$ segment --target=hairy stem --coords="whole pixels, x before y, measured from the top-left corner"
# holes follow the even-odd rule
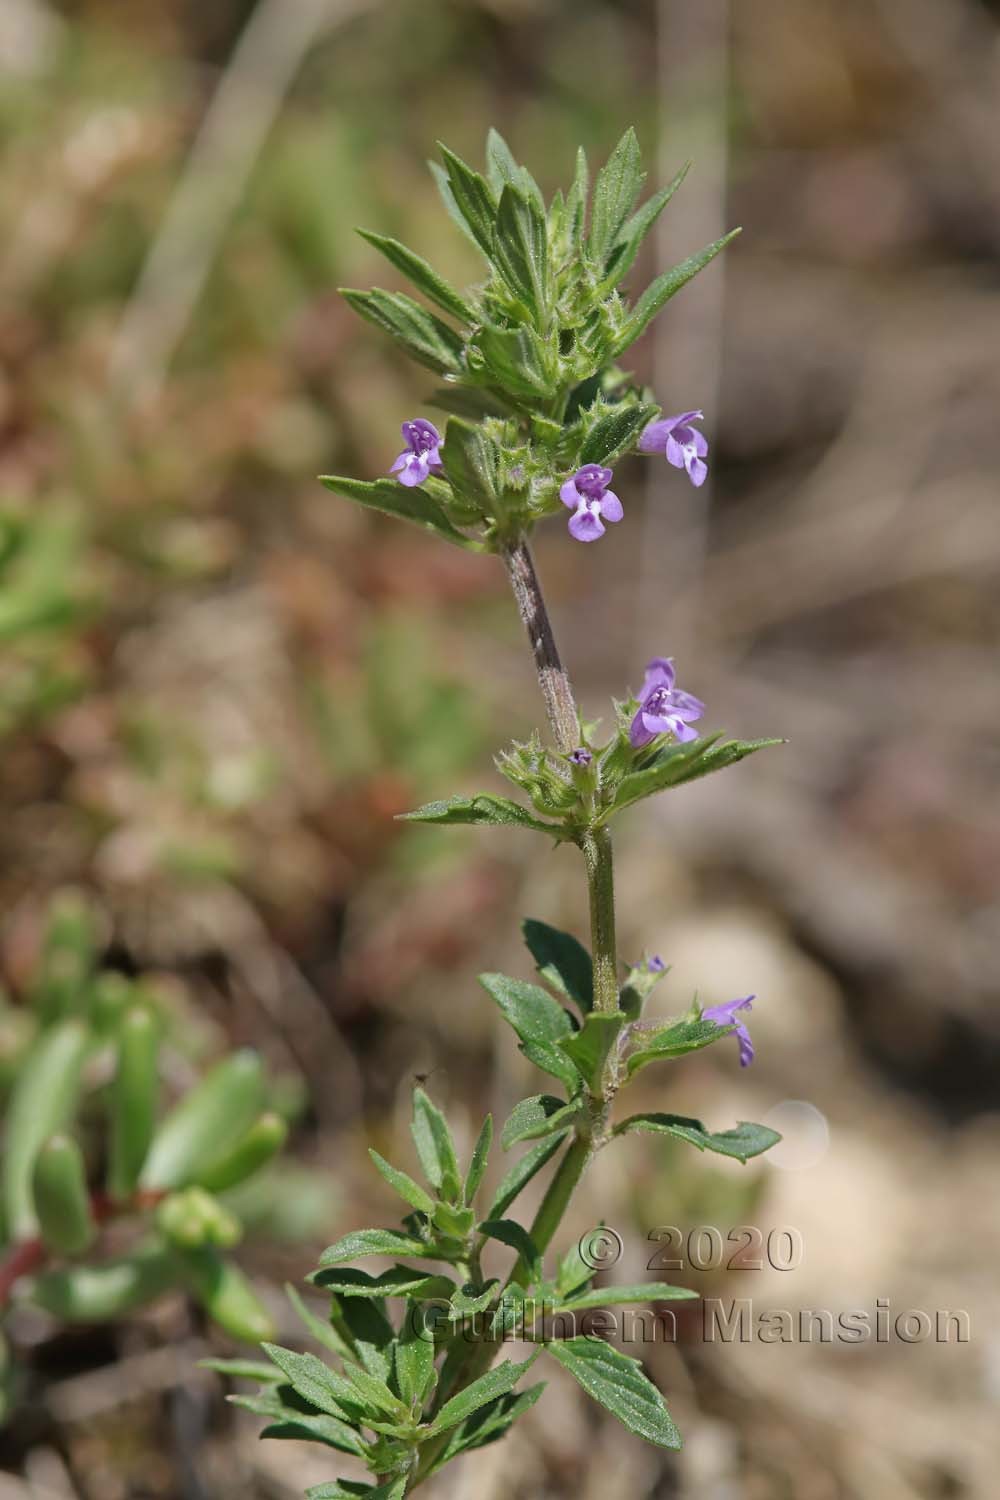
[[[619,1004],[615,923],[614,881],[612,845],[608,829],[604,827],[584,834],[581,843],[587,869],[594,976],[594,1011],[604,1013],[617,1011]]]
[[[561,661],[529,548],[522,536],[504,546],[501,552],[521,618],[528,633],[539,683],[549,723],[558,749],[566,755],[576,747],[579,740],[579,719],[570,681]]]

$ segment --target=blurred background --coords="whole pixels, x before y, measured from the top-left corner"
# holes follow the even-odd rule
[[[301,1279],[331,1237],[398,1213],[364,1153],[367,1142],[408,1166],[409,1087],[418,1073],[472,1141],[486,1105],[502,1118],[533,1074],[496,1028],[474,975],[483,968],[529,975],[516,924],[524,913],[585,933],[580,874],[570,850],[548,853],[502,831],[466,834],[396,825],[392,815],[436,795],[499,786],[492,750],[540,722],[536,688],[500,569],[336,500],[312,476],[384,473],[431,385],[337,299],[337,285],[395,284],[352,226],[398,235],[461,283],[479,274],[471,251],[443,217],[425,163],[439,137],[476,164],[493,123],[550,192],[569,178],[577,142],[599,162],[634,122],[655,183],[696,162],[632,285],[741,223],[743,237],[670,306],[635,354],[666,411],[704,408],[711,482],[697,494],[667,465],[633,462],[616,476],[627,519],[595,548],[574,547],[556,521],[538,537],[537,556],[566,658],[588,714],[639,682],[648,655],[675,654],[681,683],[709,702],[709,724],[742,737],[781,733],[790,743],[624,819],[618,844],[622,952],[659,951],[674,967],[655,1000],[667,1012],[755,992],[756,1065],[743,1073],[726,1045],[657,1072],[634,1107],[774,1123],[787,1137],[767,1163],[744,1168],[638,1140],[598,1163],[565,1240],[604,1219],[623,1236],[622,1279],[643,1280],[655,1226],[798,1229],[803,1253],[797,1270],[678,1270],[672,1278],[755,1308],[967,1310],[968,1343],[705,1343],[696,1324],[642,1352],[687,1438],[680,1456],[646,1448],[557,1379],[511,1441],[460,1461],[434,1491],[443,1495],[746,1500],[995,1496],[1000,1385],[1000,1137],[998,628],[1000,624],[1000,168],[998,7],[983,0],[333,0],[0,0],[0,961],[14,1011],[52,892],[85,887],[105,920],[108,963],[174,985],[210,1036],[255,1045],[306,1089],[294,1155],[311,1172],[279,1205],[285,1237],[243,1255],[293,1342],[297,1326],[270,1287]],[[118,1328],[59,1335],[37,1315],[14,1323],[22,1403],[0,1440],[2,1498],[291,1497],[343,1468],[317,1448],[257,1441],[258,1420],[224,1405],[222,1381],[193,1362],[224,1345],[176,1298]]]

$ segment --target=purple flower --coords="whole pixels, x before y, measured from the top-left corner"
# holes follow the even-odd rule
[[[675,672],[672,659],[654,658],[648,664],[637,711],[630,726],[629,739],[633,748],[640,748],[662,733],[671,732],[678,741],[687,742],[697,738],[699,732],[691,727],[687,721],[701,719],[705,709],[703,702],[692,695],[675,688]]]
[[[439,451],[441,437],[435,426],[426,419],[419,418],[402,424],[402,436],[407,446],[391,467],[390,473],[398,474],[399,482],[405,486],[412,487],[422,484],[432,472],[441,472],[442,466]]]
[[[593,757],[592,752],[585,747],[580,747],[571,752],[568,758],[574,764],[580,767],[584,767],[588,766],[592,763]]]
[[[665,972],[667,965],[661,956],[653,954],[646,962],[648,970],[652,973],[661,973]]]
[[[736,1012],[744,1010],[750,1011],[755,996],[751,995],[744,998],[730,1001],[703,1010],[701,1018],[720,1026],[733,1026],[738,1040],[740,1066],[745,1067],[751,1063],[754,1057],[754,1048],[748,1029],[742,1020],[737,1019]]]
[[[707,466],[704,460],[708,450],[708,442],[702,433],[689,424],[694,420],[703,420],[704,413],[698,409],[662,419],[649,425],[642,434],[639,443],[640,451],[647,453],[663,453],[672,467],[685,468],[693,485],[700,488],[707,475]]]
[[[613,476],[613,470],[594,464],[586,464],[561,486],[560,495],[562,503],[575,512],[568,522],[569,533],[580,542],[591,542],[605,533],[604,520],[615,524],[623,518],[623,507],[618,497],[607,488]]]

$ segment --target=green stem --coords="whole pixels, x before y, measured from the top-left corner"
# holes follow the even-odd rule
[[[573,1193],[592,1155],[592,1147],[589,1139],[579,1135],[565,1153],[538,1209],[530,1230],[530,1236],[540,1254],[546,1250],[560,1224]]]
[[[619,1007],[619,997],[616,946],[613,860],[612,846],[609,830],[603,827],[583,834],[581,844],[587,869],[594,978],[594,1010],[599,1013],[615,1012]]]

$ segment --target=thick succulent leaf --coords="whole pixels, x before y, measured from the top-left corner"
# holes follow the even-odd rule
[[[439,374],[457,374],[462,370],[463,339],[454,329],[405,294],[388,292],[378,289],[366,292],[342,287],[341,294],[351,307],[373,325],[390,334],[415,361]]]
[[[580,457],[582,463],[612,464],[623,454],[631,451],[645,427],[659,415],[659,407],[652,403],[622,404],[609,410],[590,430],[583,444]]]
[[[274,1337],[275,1329],[270,1315],[244,1272],[210,1245],[196,1249],[175,1252],[186,1288],[214,1322],[234,1339],[251,1343]]]
[[[511,1391],[521,1377],[533,1364],[538,1354],[534,1354],[522,1364],[506,1361],[487,1372],[445,1403],[435,1418],[427,1432],[427,1436],[434,1436],[463,1422],[475,1411]]]
[[[646,1113],[629,1117],[614,1128],[616,1135],[638,1131],[665,1134],[686,1141],[702,1150],[707,1150],[744,1162],[768,1150],[781,1139],[780,1134],[766,1126],[749,1122],[740,1122],[735,1128],[721,1132],[710,1132],[698,1119],[662,1113]]]
[[[380,252],[405,275],[431,300],[444,310],[465,323],[472,323],[475,315],[473,310],[461,295],[430,266],[423,258],[395,239],[359,228],[358,234]]]
[[[544,922],[527,918],[522,925],[524,940],[536,964],[540,976],[550,985],[575,1002],[585,1014],[591,1010],[593,1002],[593,965],[589,952],[576,938],[555,928]]]
[[[605,166],[599,171],[594,186],[588,247],[593,258],[599,263],[603,262],[633,209],[644,179],[641,167],[641,155],[634,129],[630,127],[620,141]]]
[[[218,1064],[184,1096],[160,1125],[152,1142],[140,1179],[143,1187],[157,1189],[177,1187],[191,1181],[198,1171],[238,1142],[255,1121],[264,1103],[263,1068],[258,1054],[250,1049],[241,1049]]]
[[[53,1136],[44,1145],[35,1160],[33,1174],[33,1196],[42,1238],[50,1251],[67,1256],[82,1254],[92,1244],[96,1230],[88,1192],[83,1154],[77,1142],[70,1136],[61,1133]]]
[[[612,352],[616,357],[626,350],[642,333],[666,302],[706,266],[741,232],[735,229],[709,246],[659,276],[645,291],[629,315]]]
[[[67,1020],[45,1031],[19,1070],[8,1107],[2,1167],[3,1207],[7,1230],[15,1239],[28,1238],[36,1232],[37,1224],[32,1191],[32,1175],[36,1158],[45,1141],[72,1116],[78,1094],[81,1071],[91,1040],[85,1027],[78,1020]]]
[[[565,1137],[565,1131],[550,1139],[546,1138],[527,1152],[507,1171],[497,1188],[494,1198],[490,1206],[488,1217],[494,1219],[501,1218],[523,1189],[552,1157]]]
[[[447,1122],[443,1114],[432,1102],[424,1090],[418,1087],[413,1093],[413,1117],[411,1130],[422,1168],[427,1178],[449,1203],[458,1203],[461,1197],[461,1176],[454,1144]]]
[[[634,1031],[630,1039],[632,1048],[626,1062],[627,1076],[630,1078],[643,1067],[652,1062],[673,1059],[712,1044],[732,1031],[732,1027],[721,1027],[710,1021],[682,1018],[654,1028]]]
[[[548,1352],[569,1371],[588,1394],[633,1432],[654,1444],[669,1449],[680,1449],[681,1440],[661,1394],[644,1373],[639,1363],[598,1338],[576,1337],[546,1345]]]
[[[563,838],[563,831],[558,825],[547,823],[531,815],[519,805],[503,797],[483,793],[470,797],[455,796],[449,799],[428,803],[412,812],[400,815],[401,820],[447,825],[500,826],[506,825],[523,827],[547,834],[557,839]]]
[[[388,477],[373,481],[362,481],[340,476],[325,475],[319,477],[321,483],[331,491],[371,509],[415,524],[466,550],[482,550],[480,544],[467,537],[454,526],[438,503],[421,487],[407,487]]]
[[[516,1105],[504,1126],[501,1137],[501,1143],[504,1150],[519,1142],[548,1136],[554,1133],[564,1133],[570,1126],[578,1113],[578,1106],[553,1096],[537,1095],[521,1101]]]
[[[627,806],[663,790],[692,781],[736,763],[759,750],[783,743],[781,739],[764,739],[750,742],[736,741],[720,741],[719,736],[710,736],[685,744],[672,744],[663,748],[648,767],[625,776],[616,791],[611,811],[616,812]]]
[[[158,1074],[159,1024],[149,1008],[136,1005],[128,1008],[120,1018],[115,1035],[116,1064],[114,1077],[108,1089],[109,1144],[108,1189],[113,1198],[127,1198],[136,1188],[154,1134],[159,1090]]]
[[[122,1256],[91,1266],[84,1264],[56,1269],[36,1278],[32,1287],[32,1301],[64,1323],[95,1323],[110,1322],[149,1302],[180,1281],[175,1255],[158,1241],[151,1241]]]
[[[560,1049],[565,1052],[592,1093],[599,1093],[604,1067],[627,1018],[622,1012],[602,1013],[591,1012],[586,1018],[582,1029],[559,1042]]]

